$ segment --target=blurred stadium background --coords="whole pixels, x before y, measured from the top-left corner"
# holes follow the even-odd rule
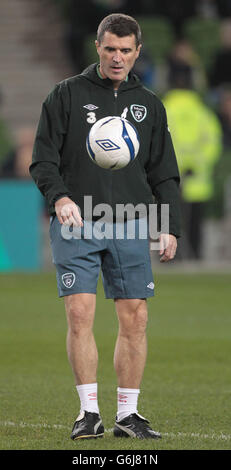
[[[29,270],[51,270],[51,260],[48,236],[48,219],[44,202],[31,180],[28,171],[34,136],[38,121],[42,102],[56,83],[79,72],[90,63],[97,60],[94,43],[97,24],[108,13],[121,11],[135,16],[142,26],[144,46],[135,70],[147,86],[156,92],[159,97],[164,100],[169,116],[174,123],[182,119],[186,123],[183,132],[172,134],[182,174],[182,206],[185,235],[180,242],[178,257],[173,267],[218,266],[229,270],[231,255],[230,237],[231,221],[231,29],[231,4],[229,0],[172,1],[148,0],[128,2],[124,0],[23,0],[1,0],[0,12],[0,175],[1,213],[5,222],[0,229],[0,271]],[[207,116],[200,116],[190,99],[187,104],[193,123],[185,114],[184,97],[173,91],[183,91],[189,77],[191,93],[207,107]],[[197,137],[198,128],[205,128],[211,117],[216,121],[212,130]],[[187,157],[189,162],[182,161],[181,152],[185,155],[191,144]],[[198,157],[202,168],[204,162],[204,169],[196,168]],[[184,137],[183,142],[177,141],[179,134]],[[172,115],[171,102],[177,113]],[[174,82],[174,76],[179,78],[178,83]]]

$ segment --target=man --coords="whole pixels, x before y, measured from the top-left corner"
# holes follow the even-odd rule
[[[130,436],[140,438],[160,438],[160,434],[150,428],[147,420],[137,413],[137,403],[146,357],[147,297],[153,296],[154,285],[151,268],[148,239],[141,238],[118,240],[100,240],[95,236],[90,239],[65,239],[60,232],[64,225],[84,228],[90,223],[84,211],[86,196],[92,195],[93,208],[102,203],[110,205],[115,215],[117,205],[131,203],[133,207],[140,203],[147,205],[153,203],[153,193],[159,203],[170,204],[170,235],[164,234],[160,236],[160,255],[163,262],[170,260],[175,255],[179,233],[178,208],[178,193],[179,175],[170,135],[168,131],[164,107],[151,91],[145,90],[138,78],[130,73],[141,48],[141,35],[139,26],[133,18],[122,14],[112,14],[103,19],[98,28],[96,46],[100,63],[92,65],[81,74],[59,83],[44,102],[34,148],[31,174],[39,188],[48,200],[52,217],[50,231],[54,262],[57,269],[59,295],[64,297],[68,325],[67,352],[72,367],[81,404],[80,412],[72,431],[72,439],[99,437],[103,435],[104,429],[99,412],[97,397],[97,349],[92,331],[96,301],[96,286],[100,268],[102,268],[104,286],[106,297],[114,299],[119,323],[119,332],[114,353],[114,364],[118,379],[118,409],[114,431],[115,436]],[[136,127],[140,136],[140,151],[134,162],[119,171],[110,171],[98,167],[88,157],[85,144],[87,135],[93,123],[102,118],[111,115],[126,116]]]

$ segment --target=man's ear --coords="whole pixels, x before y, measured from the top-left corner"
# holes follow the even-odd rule
[[[97,52],[99,55],[99,50],[100,46],[99,42],[96,40],[95,39],[95,44]]]
[[[142,44],[141,44],[137,47],[136,52],[136,59],[139,57],[142,46]]]

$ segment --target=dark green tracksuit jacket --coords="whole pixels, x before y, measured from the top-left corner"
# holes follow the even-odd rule
[[[45,196],[48,202],[50,214],[54,214],[54,202],[64,195],[69,196],[80,208],[84,219],[84,196],[88,195],[92,196],[93,207],[99,203],[109,204],[115,213],[116,204],[125,204],[130,203],[135,206],[140,203],[148,205],[153,203],[153,196],[158,204],[169,204],[170,220],[170,232],[178,237],[180,233],[179,208],[179,174],[171,138],[168,128],[165,110],[161,102],[154,94],[143,86],[137,76],[130,73],[127,80],[120,85],[116,97],[111,79],[103,79],[98,76],[96,64],[90,66],[81,74],[67,79],[56,85],[43,104],[35,141],[30,172],[41,193]],[[137,128],[140,138],[140,147],[138,156],[123,169],[113,171],[100,168],[89,157],[86,148],[86,138],[91,127],[95,121],[107,116],[121,116],[125,110],[126,118]]]

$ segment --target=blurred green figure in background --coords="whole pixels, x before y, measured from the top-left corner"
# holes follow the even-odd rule
[[[211,200],[215,191],[214,184],[214,168],[222,153],[222,132],[219,120],[214,112],[207,106],[203,102],[200,96],[196,91],[192,89],[192,70],[190,66],[180,61],[169,61],[169,74],[168,78],[170,87],[163,100],[167,113],[169,127],[174,145],[181,177],[182,215],[184,231],[181,249],[179,252],[180,257],[191,259],[200,259],[202,256],[202,227],[205,203]]]

